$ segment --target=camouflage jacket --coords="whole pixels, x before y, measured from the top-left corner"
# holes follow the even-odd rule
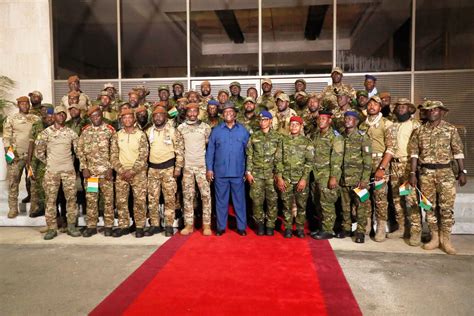
[[[342,173],[340,182],[342,186],[356,186],[360,181],[369,182],[372,166],[372,157],[371,142],[365,132],[359,130],[355,130],[349,134],[344,132],[344,151],[342,167]]]
[[[211,132],[211,127],[205,123],[199,121],[193,124],[189,124],[186,122],[182,123],[176,130],[176,143],[177,157],[179,156],[183,158],[177,158],[176,167],[183,168],[184,166],[189,167],[198,167],[205,168],[205,160],[206,148]]]
[[[270,111],[273,117],[272,122],[272,126],[274,130],[280,133],[285,135],[289,135],[290,134],[289,129],[290,120],[292,116],[296,116],[296,112],[292,109],[288,107],[285,111],[281,112],[279,112],[277,108],[274,109]]]
[[[83,128],[88,124],[88,120],[84,118],[80,118],[80,117],[77,119],[71,119],[67,121],[66,120],[65,126],[66,126],[73,130],[79,136],[80,136]]]
[[[146,134],[137,127],[134,127],[134,130],[130,133],[128,133],[123,129],[113,134],[111,145],[111,162],[114,169],[120,174],[128,170],[131,170],[136,173],[147,170],[148,163],[147,165],[149,151],[148,146],[148,142]],[[124,166],[123,161],[121,161],[121,150],[131,151],[136,158],[131,167]],[[130,136],[132,136],[133,143],[131,143]]]
[[[240,96],[232,96],[232,94],[229,98],[229,101],[233,102],[235,106],[239,111],[243,111],[243,106],[245,98],[239,95]]]
[[[265,110],[269,111],[275,108],[276,106],[276,101],[273,97],[273,96],[262,95],[258,97],[256,101],[257,107],[256,111],[259,112],[263,111],[261,110]]]
[[[321,131],[317,131],[314,136],[313,145],[315,150],[315,154],[313,168],[313,173],[317,182],[325,185],[330,177],[334,177],[339,181],[340,177],[344,151],[344,138],[340,133],[330,128],[323,135]]]
[[[342,134],[343,133],[345,129],[344,122],[344,115],[346,111],[354,111],[353,109],[349,107],[345,110],[343,110],[339,107],[338,107],[333,110],[332,123],[333,130],[334,129],[338,131],[338,132]]]
[[[420,126],[413,134],[410,140],[409,147],[409,155],[413,158],[419,158],[419,164],[445,164],[449,163],[454,159],[464,159],[463,148],[463,143],[455,126],[443,120],[436,126],[434,126],[429,122]]]
[[[277,149],[281,141],[281,135],[271,129],[266,134],[260,130],[252,134],[247,144],[246,152],[247,158],[247,164],[246,168],[248,172],[251,172],[254,177],[263,177],[261,178],[272,177],[274,173],[276,173],[274,160]]]
[[[419,121],[415,119],[410,119],[404,122],[400,122],[396,121],[389,127],[388,133],[388,137],[389,137],[394,149],[394,158],[408,158],[408,145],[411,137],[416,129],[417,129],[422,125]]]
[[[287,135],[283,135],[279,146],[275,155],[275,163],[277,175],[292,183],[296,183],[300,180],[303,179],[307,181],[312,168],[312,164],[314,160],[314,148],[310,140],[304,136],[300,135],[296,136]]]
[[[79,101],[78,105],[81,112],[85,112],[92,104],[89,97],[84,93],[81,91],[80,90]],[[61,98],[61,105],[65,106],[68,110],[69,106],[68,96],[67,94]]]
[[[252,134],[258,130],[260,129],[259,120],[257,115],[254,111],[254,114],[250,119],[246,117],[244,112],[240,112],[237,116],[237,121],[243,125],[247,130],[250,134]]]
[[[29,114],[15,113],[15,114],[8,116],[4,124],[3,129],[3,141],[4,147],[8,147],[12,146],[15,153],[21,155],[26,155],[28,151],[30,136],[31,131],[34,123],[40,121],[39,117],[33,114]]]
[[[77,155],[80,162],[80,170],[88,169],[93,176],[100,176],[105,174],[112,166],[110,160],[110,154],[111,140],[114,133],[115,135],[115,129],[110,125],[104,123],[99,126],[88,125],[82,132],[81,136],[79,137]]]
[[[337,86],[333,84],[329,85],[322,90],[321,94],[323,99],[327,100],[328,102],[328,108],[324,109],[326,110],[333,110],[337,108],[338,106],[337,100],[337,96],[340,92],[344,91],[349,92],[352,98],[356,98],[356,92],[350,85],[346,85],[342,83],[338,86]]]
[[[360,124],[359,128],[367,134],[370,139],[372,143],[372,152],[375,153],[383,154],[386,152],[393,156],[395,152],[394,144],[391,137],[389,137],[389,129],[393,123],[387,119],[382,116],[378,123],[373,125],[369,125],[368,119]]]
[[[314,135],[318,130],[317,122],[316,121],[318,116],[318,112],[311,113],[308,109],[306,109],[302,116],[304,123],[304,134],[308,137],[312,139],[313,139]]]
[[[217,118],[212,119],[208,116],[207,116],[201,121],[207,124],[212,128],[216,127],[217,126],[224,121],[222,119],[220,116],[215,117]]]

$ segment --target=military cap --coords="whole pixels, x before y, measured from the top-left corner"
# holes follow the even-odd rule
[[[221,89],[220,91],[219,89],[218,96],[222,93],[224,93],[228,95],[229,97],[230,94],[228,90],[226,89]]]
[[[375,95],[371,97],[369,101],[372,100],[373,100],[378,103],[381,104],[382,102],[379,96]]]
[[[243,103],[246,104],[244,103],[250,102],[254,104],[256,104],[256,102],[254,98],[250,97],[247,97],[245,98]]]
[[[360,119],[358,112],[354,111],[346,111],[344,114],[345,118],[347,116],[352,116],[358,119]]]
[[[366,75],[365,76],[365,80],[370,80],[377,81],[376,77],[372,75],[368,74]]]
[[[181,86],[181,87],[184,91],[184,86],[182,82],[179,82],[177,81],[172,84],[172,88],[175,88],[173,87],[177,85]]]
[[[99,111],[101,110],[100,106],[96,105],[92,106],[87,110],[87,115],[90,116],[94,113],[94,112]]]
[[[160,113],[166,114],[168,113],[164,107],[160,106],[156,106],[152,114],[154,115]]]
[[[53,109],[54,112],[54,105],[50,103],[43,103],[39,106],[41,107],[39,108],[44,107]]]
[[[73,75],[71,76],[67,79],[68,84],[69,83],[73,83],[71,82],[79,81],[80,79],[77,75]]]
[[[208,106],[210,105],[215,106],[219,106],[219,102],[215,100],[211,100],[213,99],[209,100],[207,104],[208,104]]]
[[[359,98],[357,97],[363,96],[368,97],[368,92],[365,90],[358,90],[356,93],[356,97]]]
[[[81,94],[77,91],[73,91],[75,90],[71,91],[68,93],[68,97],[79,97],[80,95]]]
[[[412,112],[414,113],[416,110],[416,108],[414,104],[410,102],[411,101],[407,98],[399,98],[395,104],[395,108],[399,105],[408,105]]]
[[[241,88],[241,84],[239,82],[235,81],[233,82],[231,82],[229,86],[229,90],[232,86],[239,86],[237,87]]]
[[[43,98],[43,96],[41,92],[36,90],[31,92],[27,95],[31,98],[33,95],[36,95],[40,97],[42,100]]]
[[[68,111],[69,110],[72,108],[74,108],[79,109],[79,105],[75,103],[72,104],[71,103],[68,107]]]
[[[387,97],[391,97],[391,94],[388,92],[381,92],[379,95],[380,98],[382,99]]]
[[[424,99],[422,104],[420,104],[418,105],[418,109],[425,110],[428,105],[429,105],[431,101],[426,99]]]
[[[273,98],[274,96],[275,101],[277,97],[282,93],[284,93],[284,91],[280,89],[277,89],[274,93]]]
[[[337,95],[338,97],[341,96],[346,96],[350,98],[351,96],[352,98],[351,92],[347,89],[342,89],[338,91]]]
[[[22,96],[16,99],[16,100],[18,103],[23,102],[27,102],[28,104],[30,103],[30,99],[26,96]]]
[[[263,84],[268,83],[266,84],[272,85],[272,80],[268,78],[266,78],[262,80],[262,87],[263,85]]]
[[[131,115],[135,116],[135,114],[133,110],[134,109],[127,108],[125,109],[124,109],[121,111],[119,116],[121,117],[125,115],[131,114]]]
[[[273,117],[271,113],[268,111],[265,110],[261,111],[259,115],[261,118],[266,117],[264,118],[272,119]]]
[[[159,91],[165,90],[169,92],[169,87],[166,85],[160,85],[158,88],[158,92],[161,92]]]
[[[137,89],[132,89],[132,90],[128,92],[129,97],[130,96],[134,94],[138,96]]]
[[[199,109],[199,104],[195,103],[190,103],[186,105],[186,110],[193,109],[191,108]]]
[[[322,110],[318,111],[319,116],[328,116],[332,117],[333,113],[331,111],[325,110]]]
[[[109,88],[113,88],[116,92],[116,89],[112,83],[107,83],[105,84],[104,85],[103,90],[105,90]]]
[[[139,91],[137,90],[143,90],[145,95],[146,95],[146,96],[150,94],[150,92],[148,88],[144,85],[138,85],[131,90]]]
[[[298,79],[295,81],[295,85],[299,82],[303,83],[306,87],[306,81],[303,79]]]
[[[223,112],[228,109],[232,109],[236,112],[238,112],[238,110],[235,106],[233,102],[229,101],[228,101],[222,106],[221,111]]]
[[[139,106],[135,109],[135,113],[146,112],[147,110],[147,108],[145,106],[141,105]]]
[[[107,91],[103,90],[99,95],[100,97],[105,96],[109,97],[110,99],[110,97]]]
[[[54,109],[54,114],[58,114],[62,112],[64,112],[66,114],[67,112],[66,107],[65,107],[61,105],[57,106]]]
[[[201,88],[203,85],[209,85],[210,86],[211,85],[209,81],[205,80],[207,81],[203,81],[201,84]]]
[[[433,100],[435,101],[427,101],[430,102],[426,104],[424,108],[426,110],[430,110],[436,108],[440,108],[446,111],[449,111],[448,107],[444,105],[441,101]]]
[[[298,91],[300,92],[296,92],[294,96],[295,98],[295,100],[298,96],[302,96],[306,98],[308,97],[308,94],[307,93],[303,91]]]
[[[290,100],[287,94],[283,93],[281,93],[276,97],[277,101],[279,98],[280,100],[289,102]]]
[[[293,122],[297,122],[302,125],[304,123],[302,118],[299,116],[292,116],[290,119],[290,123]]]
[[[341,68],[339,67],[334,67],[331,72],[331,74],[335,72],[342,74],[343,74],[343,72]]]

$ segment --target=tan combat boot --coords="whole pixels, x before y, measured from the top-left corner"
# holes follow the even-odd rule
[[[7,217],[10,219],[16,218],[18,215],[18,210],[10,210],[8,213]]]
[[[431,241],[423,245],[423,249],[428,250],[433,250],[439,247],[439,235],[438,230],[431,230]]]
[[[379,220],[377,223],[376,233],[374,239],[377,242],[381,242],[385,241],[386,237],[386,221]]]
[[[414,230],[412,227],[410,230],[410,234],[409,245],[412,246],[419,246],[421,243],[421,231],[417,230]]]
[[[211,227],[210,229],[210,224],[203,224],[203,235],[206,236],[211,236],[212,234]]]
[[[184,229],[181,230],[180,234],[183,235],[188,235],[192,233],[194,229],[193,230],[193,226],[194,225],[186,224]]]
[[[370,233],[372,229],[372,221],[371,217],[368,217],[367,220],[367,222],[365,230],[365,235],[370,235]]]
[[[398,223],[398,229],[388,234],[387,233],[387,238],[392,239],[403,238],[405,233],[405,221],[403,220],[399,222]]]
[[[444,232],[440,231],[441,235],[440,236],[441,246],[440,248],[448,254],[453,255],[454,255],[457,253],[451,242],[451,236],[450,232]]]

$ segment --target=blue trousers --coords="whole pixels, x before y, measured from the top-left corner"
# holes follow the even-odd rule
[[[237,227],[240,231],[246,229],[247,223],[246,214],[245,187],[243,177],[232,177],[220,178],[216,177],[214,185],[215,185],[216,208],[217,216],[217,230],[226,230],[228,216],[229,194],[232,193],[232,200],[237,219]]]

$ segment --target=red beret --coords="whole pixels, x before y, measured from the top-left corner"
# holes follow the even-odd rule
[[[292,116],[290,119],[290,123],[293,122],[297,122],[302,125],[303,123],[303,119],[299,116]]]

